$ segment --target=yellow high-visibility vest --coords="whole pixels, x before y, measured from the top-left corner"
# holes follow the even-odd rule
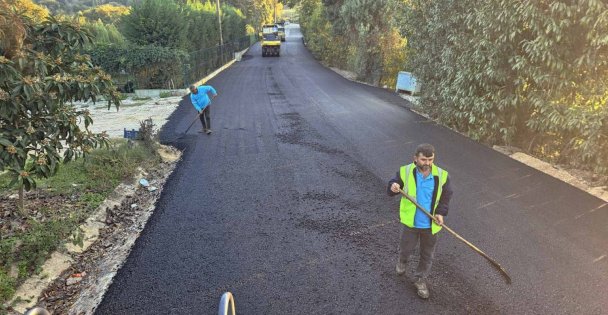
[[[400,177],[404,184],[403,191],[415,199],[416,199],[416,180],[414,172],[416,165],[412,163],[400,168]],[[416,205],[406,198],[402,196],[400,204],[400,222],[412,229],[414,226],[414,219],[416,211]],[[431,170],[432,175],[438,183],[434,205],[431,213],[435,216],[435,210],[438,205],[442,192],[443,185],[447,182],[448,172],[438,167],[433,164]],[[435,234],[443,228],[432,220],[431,227],[432,234]],[[425,209],[430,211],[430,209]]]

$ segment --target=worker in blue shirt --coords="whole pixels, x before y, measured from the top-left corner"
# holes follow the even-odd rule
[[[402,229],[399,247],[399,256],[396,268],[397,275],[403,275],[407,268],[407,261],[419,244],[420,250],[420,258],[415,275],[414,284],[420,297],[424,299],[429,298],[429,292],[426,280],[431,268],[437,241],[437,233],[441,230],[445,216],[447,216],[449,203],[452,195],[452,191],[447,171],[434,165],[435,149],[431,144],[421,144],[416,149],[413,163],[401,167],[394,178],[389,181],[387,193],[392,196],[400,194],[400,190],[415,198],[417,202],[434,216],[434,221],[414,204],[406,198],[402,196],[399,213]]]
[[[192,104],[199,114],[200,120],[202,124],[202,128],[199,132],[204,132],[208,135],[212,133],[210,122],[210,106],[211,100],[217,96],[217,92],[212,86],[208,85],[201,85],[197,87],[194,85],[189,86],[190,92],[190,98]],[[209,97],[209,93],[211,93],[211,98]]]

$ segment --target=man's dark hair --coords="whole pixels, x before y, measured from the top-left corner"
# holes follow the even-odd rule
[[[435,152],[435,148],[430,144],[426,143],[422,144],[421,144],[416,148],[415,155],[415,156],[419,156],[420,152],[421,153],[426,157],[431,157],[433,156]]]
[[[192,90],[192,89],[196,89],[196,86],[194,85],[190,85],[189,89]]]

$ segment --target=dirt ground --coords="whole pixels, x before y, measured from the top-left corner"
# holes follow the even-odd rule
[[[74,263],[60,274],[43,292],[36,305],[46,308],[53,314],[83,313],[72,310],[74,306],[87,309],[84,313],[90,313],[101,298],[109,282],[100,281],[119,268],[132,245],[129,241],[134,241],[145,225],[146,220],[153,211],[155,203],[162,191],[163,184],[174,168],[181,155],[177,150],[163,146],[159,153],[164,161],[156,169],[147,171],[145,179],[158,188],[152,191],[144,187],[130,184],[122,184],[126,189],[121,190],[117,188],[113,194],[123,194],[121,203],[112,207],[106,207],[103,219],[105,225],[99,232],[99,237],[88,249],[81,253],[70,253]],[[25,194],[28,213],[39,222],[59,218],[56,214],[35,210],[46,208],[53,209],[53,205],[62,205],[64,215],[69,215],[70,211],[65,211],[66,207],[75,209],[79,208],[78,195],[52,195],[41,189]],[[0,232],[4,236],[9,237],[30,227],[30,221],[17,213],[17,196],[5,192],[0,198]],[[9,314],[22,314],[16,310],[8,308]],[[65,248],[60,248],[59,252],[66,252]]]

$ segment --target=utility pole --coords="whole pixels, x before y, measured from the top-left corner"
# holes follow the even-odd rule
[[[220,42],[220,51],[222,63],[223,63],[224,59],[223,52],[223,40],[222,29],[221,18],[220,1],[218,0],[216,0],[216,9],[218,17],[219,32]]]

